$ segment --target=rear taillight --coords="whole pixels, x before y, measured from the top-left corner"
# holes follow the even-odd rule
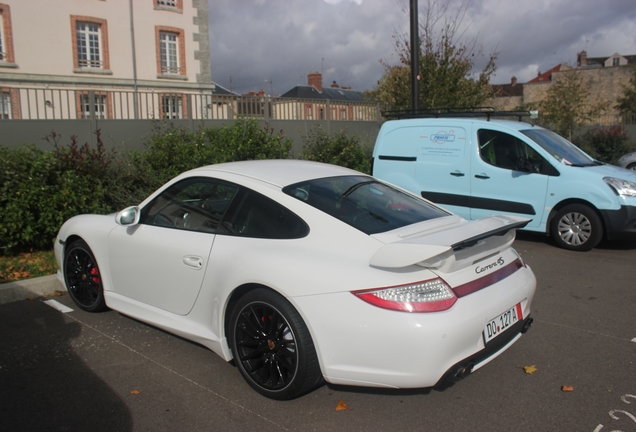
[[[392,310],[408,312],[434,312],[447,310],[457,301],[457,297],[449,286],[441,279],[435,279],[394,287],[354,291],[352,293],[368,303],[381,308]]]

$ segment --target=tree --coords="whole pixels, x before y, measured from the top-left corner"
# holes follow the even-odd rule
[[[548,90],[545,98],[538,103],[539,113],[541,121],[548,127],[571,141],[576,129],[596,118],[605,112],[609,104],[605,101],[595,102],[590,101],[590,91],[579,72],[572,70],[558,74]]]
[[[636,65],[632,69],[632,75],[629,81],[628,85],[623,84],[623,96],[618,98],[615,107],[622,115],[629,114],[636,115]]]
[[[420,53],[419,59],[420,79],[420,105],[421,109],[449,107],[472,107],[481,105],[493,95],[493,90],[489,84],[490,78],[496,69],[495,63],[498,53],[490,54],[486,65],[479,73],[476,79],[472,75],[476,57],[483,54],[483,49],[477,47],[477,39],[461,42],[465,32],[462,28],[462,23],[467,13],[470,0],[464,0],[456,10],[450,11],[450,0],[428,0],[419,31]],[[396,33],[393,36],[400,65],[392,65],[384,60],[380,60],[385,68],[384,74],[367,96],[371,100],[378,102],[396,110],[411,109],[410,54],[410,43],[408,35]],[[408,13],[403,5],[403,12]]]

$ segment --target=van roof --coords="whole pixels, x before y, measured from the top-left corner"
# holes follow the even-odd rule
[[[510,120],[494,119],[489,120],[478,118],[441,117],[439,118],[418,118],[386,121],[382,126],[383,129],[395,129],[401,127],[418,125],[425,126],[450,126],[475,124],[486,127],[491,126],[496,126],[500,128],[504,128],[518,131],[532,128],[543,129],[542,127],[529,123]]]

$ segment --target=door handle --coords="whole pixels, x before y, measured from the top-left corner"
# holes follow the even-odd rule
[[[453,171],[455,172],[451,172],[450,175],[457,177],[461,177],[466,175],[465,174],[459,171]]]
[[[200,270],[201,269],[203,265],[203,261],[201,257],[195,256],[186,256],[184,257],[183,258],[183,263],[187,266],[196,270]]]
[[[476,177],[474,178],[483,179],[489,179],[490,177],[485,174],[479,174],[474,176]]]

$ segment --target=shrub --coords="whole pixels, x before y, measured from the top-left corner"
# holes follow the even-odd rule
[[[231,126],[224,126],[220,128],[211,128],[204,131],[213,153],[213,163],[220,163],[234,161],[272,159],[288,159],[292,144],[292,140],[284,136],[282,130],[275,134],[273,128],[266,124],[262,129],[255,119],[245,118],[240,118]]]
[[[629,135],[623,125],[616,125],[609,127],[597,127],[590,129],[583,134],[580,141],[581,148],[592,156],[601,161],[606,163],[615,164],[621,156],[631,151],[633,145],[629,143]]]
[[[3,222],[0,228],[0,245],[5,247],[10,251],[24,250],[28,248],[47,249],[51,248],[58,229],[65,220],[79,213],[102,213],[110,210],[104,203],[104,189],[99,182],[77,171],[71,170],[56,170],[56,152],[44,152],[32,146],[26,146],[11,151],[2,147],[2,187],[0,191],[0,218]]]
[[[62,137],[53,131],[45,138],[53,147],[53,151],[45,152],[33,146],[24,146],[13,149],[0,146],[0,240],[0,246],[10,253],[32,248],[49,250],[62,223],[74,215],[87,213],[106,214],[139,203],[164,183],[182,172],[204,165],[237,160],[287,158],[291,149],[291,140],[283,136],[282,132],[276,133],[267,125],[262,129],[254,119],[241,119],[230,127],[200,130],[194,133],[170,126],[158,126],[146,146],[146,151],[120,154],[114,149],[106,150],[97,129],[97,146],[93,148],[87,144],[80,145],[75,136],[71,136],[69,145],[61,145]]]
[[[339,131],[335,136],[331,136],[319,126],[311,131],[308,135],[303,137],[304,146],[301,157],[306,160],[328,163],[338,165],[356,170],[365,173],[369,173],[370,169],[371,151],[370,147],[363,145],[358,137],[354,135],[347,135],[344,130]]]

